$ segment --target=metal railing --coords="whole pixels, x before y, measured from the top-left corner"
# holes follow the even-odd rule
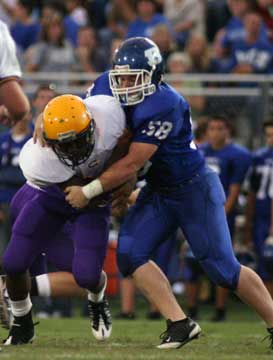
[[[204,98],[210,105],[215,104],[223,110],[231,108],[242,117],[242,108],[246,107],[246,103],[253,98],[258,104],[256,109],[254,105],[254,113],[256,112],[256,120],[251,119],[251,113],[248,120],[244,120],[244,130],[239,129],[241,139],[252,125],[248,138],[252,136],[262,139],[262,122],[266,119],[273,109],[273,75],[245,75],[223,74],[165,74],[164,79],[173,86],[187,98],[199,96]],[[24,89],[28,95],[33,94],[39,84],[54,84],[55,88],[58,93],[71,93],[80,95],[84,95],[87,89],[99,75],[98,73],[76,73],[70,72],[68,73],[23,73],[23,79]],[[257,126],[252,127],[255,121]],[[249,126],[245,121],[249,120]],[[258,143],[262,142],[259,139]]]
[[[189,83],[195,84],[198,83],[203,85],[198,88],[195,86],[194,88],[181,86],[181,90],[186,95],[199,95],[222,96],[248,96],[250,95],[257,96],[261,95],[261,90],[264,86],[268,87],[269,95],[273,95],[273,88],[270,90],[270,84],[273,84],[273,75],[245,75],[223,74],[165,74],[164,79],[171,84],[174,82]],[[83,73],[69,72],[57,73],[54,72],[50,73],[23,73],[23,79],[25,82],[25,90],[30,93],[34,91],[40,83],[54,83],[58,92],[64,92],[85,93],[88,83],[92,84],[92,82],[100,75],[97,73]],[[257,83],[256,87],[246,85],[250,83]],[[227,85],[232,84],[232,87]]]

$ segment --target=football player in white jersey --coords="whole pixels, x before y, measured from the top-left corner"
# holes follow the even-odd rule
[[[34,143],[32,139],[25,145],[20,156],[20,165],[27,181],[15,196],[11,205],[13,228],[11,239],[3,257],[3,268],[7,276],[7,287],[11,300],[11,307],[14,321],[4,345],[14,345],[31,342],[34,337],[34,328],[31,312],[32,305],[29,295],[30,285],[27,271],[39,254],[46,253],[49,260],[53,261],[60,270],[72,272],[77,283],[81,287],[87,289],[89,308],[92,321],[92,331],[97,340],[104,340],[111,335],[111,317],[107,301],[104,296],[106,277],[102,269],[107,247],[110,209],[109,203],[110,193],[102,197],[96,205],[91,203],[83,210],[74,209],[66,202],[63,190],[69,183],[78,182],[84,183],[86,178],[94,178],[107,166],[117,144],[125,129],[125,116],[120,105],[112,96],[98,95],[84,100],[72,95],[61,95],[50,101],[43,114],[43,123],[44,137],[49,147],[42,147],[39,142]]]
[[[24,118],[28,114],[30,107],[28,100],[17,80],[21,77],[21,70],[16,55],[16,47],[14,42],[5,23],[0,20],[0,123],[6,125],[11,125]]]

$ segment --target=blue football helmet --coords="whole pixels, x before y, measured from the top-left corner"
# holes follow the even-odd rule
[[[109,80],[111,89],[114,97],[118,99],[123,105],[134,105],[143,101],[145,97],[153,94],[156,90],[157,85],[161,82],[164,71],[164,68],[162,56],[158,47],[154,42],[147,38],[143,37],[134,37],[124,41],[120,48],[116,50],[113,62],[113,68],[109,73]]]

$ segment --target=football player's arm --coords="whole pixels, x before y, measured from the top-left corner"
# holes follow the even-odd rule
[[[9,77],[4,79],[0,83],[0,101],[1,105],[0,114],[0,120],[2,124],[8,125],[12,125],[25,118],[28,114],[30,110],[29,102],[20,85],[15,77]]]
[[[240,194],[241,186],[240,184],[231,184],[229,188],[229,194],[227,197],[227,199],[225,205],[225,211],[227,215],[233,210],[237,202],[239,194]]]
[[[2,26],[1,29],[0,46],[1,50],[0,65],[0,99],[1,109],[0,122],[10,126],[23,119],[30,112],[30,104],[18,81],[21,75],[20,66],[16,54],[16,46],[6,26]]]
[[[107,192],[123,184],[129,180],[142,168],[146,161],[150,159],[152,155],[156,152],[158,146],[150,143],[145,143],[133,142],[130,146],[128,154],[124,157],[112,165],[98,178],[83,187],[79,190],[69,186],[65,191],[67,194],[66,199],[70,204],[72,206],[77,208],[86,206],[87,203],[93,198],[105,192]]]
[[[231,185],[230,183],[227,199],[225,205],[225,210],[227,215],[232,211],[233,211],[238,199],[240,192],[241,188],[241,184],[242,184],[245,178],[249,168],[251,164],[251,157],[249,153],[247,152],[243,152],[245,153],[240,154],[234,158],[231,164],[233,169],[232,171],[233,173],[231,179]]]
[[[133,142],[130,146],[128,154],[120,160],[114,164],[101,175],[98,180],[100,181],[104,192],[109,191],[126,182],[127,181],[144,166],[145,162],[149,160],[158,148],[156,144],[145,143]]]

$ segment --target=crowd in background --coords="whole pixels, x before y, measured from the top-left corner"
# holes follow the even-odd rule
[[[124,39],[134,36],[148,36],[159,46],[166,64],[166,72],[170,74],[207,73],[259,74],[273,74],[273,0],[267,0],[111,0],[77,0],[55,1],[4,0],[0,2],[0,18],[8,24],[17,48],[17,52],[23,72],[73,72],[98,73],[110,69],[114,51]],[[56,94],[54,86],[41,85],[31,97],[32,111],[28,119],[19,123],[11,130],[3,132],[0,136],[0,158],[1,162],[0,177],[0,228],[1,234],[0,251],[9,237],[8,204],[13,195],[24,181],[18,167],[18,156],[21,148],[31,135],[36,115],[42,112],[45,106]],[[211,117],[212,104],[208,98],[200,95],[188,97],[193,113],[193,118],[199,118],[195,136],[200,143],[206,140],[208,121]],[[163,254],[169,253],[169,267],[163,270],[170,276],[172,282],[192,280],[189,276],[196,268],[185,270],[185,261],[182,265],[176,243],[169,252],[165,248]],[[135,307],[133,298],[134,292],[133,286],[125,280],[120,287],[123,292],[123,302],[120,317],[134,318]],[[254,132],[258,124],[260,103],[250,98],[242,100],[248,111],[249,124]],[[192,317],[197,316],[198,290],[194,281],[194,289],[187,287]],[[175,87],[203,87],[201,82],[189,83],[174,80],[171,84]],[[232,137],[229,126],[220,116],[227,140]],[[219,97],[213,106],[214,115],[223,105]],[[192,262],[190,250],[183,248],[183,257]],[[157,310],[151,307],[150,318],[158,318]],[[69,310],[62,305],[59,311],[63,314],[70,314]],[[271,208],[267,205],[267,222],[271,215]],[[218,319],[224,319],[223,314],[219,313]],[[177,243],[181,245],[181,233]],[[250,140],[246,145],[253,145]],[[241,187],[244,179],[239,181]],[[115,234],[110,236],[115,240]],[[269,143],[270,149],[273,144]]]
[[[101,72],[111,67],[111,53],[123,39],[135,36],[148,36],[156,42],[164,56],[167,73],[175,68],[187,73],[234,73],[238,74],[261,73],[272,73],[273,69],[272,61],[273,29],[272,0],[180,0],[91,0],[87,1],[75,0],[62,1],[58,0],[1,0],[0,18],[9,24],[11,33],[17,45],[18,53],[24,71],[32,72],[43,71],[66,72],[70,71]]]
[[[163,54],[167,74],[245,74],[273,74],[273,7],[272,0],[152,0],[66,0],[42,0],[38,1],[24,0],[1,0],[0,5],[0,18],[7,22],[17,47],[17,52],[23,72],[31,73],[42,72],[57,74],[53,84],[75,85],[79,84],[88,86],[91,82],[69,81],[57,75],[63,72],[76,72],[90,74],[103,72],[111,67],[114,51],[124,39],[133,36],[147,36],[156,42]],[[263,99],[252,97],[222,98],[218,96],[217,101],[202,94],[191,96],[185,95],[191,106],[193,120],[224,108],[233,118],[247,117],[250,126],[244,122],[242,128],[245,134],[245,145],[255,146],[251,138],[252,133],[256,134],[260,131],[259,120],[263,105]],[[193,91],[222,85],[198,81],[192,82],[173,77],[171,84],[180,91],[187,88]],[[246,86],[254,87],[255,82],[238,84],[243,90]],[[235,84],[228,84],[231,88]]]

